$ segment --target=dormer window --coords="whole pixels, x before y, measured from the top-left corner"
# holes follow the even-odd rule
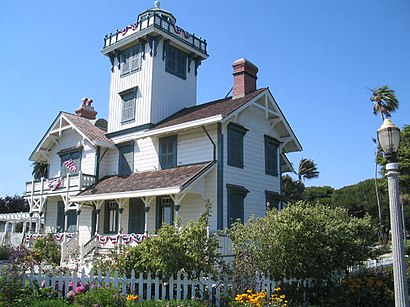
[[[120,57],[120,76],[123,77],[140,70],[141,68],[142,49],[140,44],[138,44],[133,46],[122,51]]]
[[[186,79],[186,77],[187,55],[185,53],[178,49],[170,45],[167,46],[167,47],[165,63],[166,71],[167,72],[172,74],[182,79]]]

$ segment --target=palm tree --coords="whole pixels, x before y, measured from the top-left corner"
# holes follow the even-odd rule
[[[43,177],[47,177],[48,173],[48,165],[47,163],[35,161],[32,164],[33,167],[32,174],[35,180],[38,180]]]
[[[319,171],[317,170],[317,166],[315,162],[314,161],[310,159],[302,158],[299,164],[299,167],[297,175],[298,175],[298,179],[300,183],[304,182],[305,179],[310,179],[319,177]]]
[[[385,85],[379,88],[371,89],[372,95],[370,99],[374,104],[373,110],[373,114],[377,115],[380,112],[383,122],[385,118],[391,117],[391,112],[394,112],[399,106],[399,102],[395,95],[395,90],[390,89],[388,85]]]

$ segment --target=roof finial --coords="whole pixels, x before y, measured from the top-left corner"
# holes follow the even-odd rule
[[[160,1],[156,1],[155,0],[154,5],[156,8],[160,8]]]

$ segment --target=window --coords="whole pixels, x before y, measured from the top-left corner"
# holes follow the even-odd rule
[[[132,142],[130,143],[125,144],[121,145],[118,145],[119,154],[118,173],[120,175],[126,176],[127,175],[131,174],[133,171],[134,149],[134,143]]]
[[[177,163],[177,137],[178,136],[174,135],[172,136],[161,138],[159,140],[159,160],[161,168],[162,169],[167,169],[171,168],[176,167]]]
[[[269,175],[276,176],[278,176],[279,172],[278,173],[279,157],[278,153],[279,145],[279,141],[268,136],[265,136],[265,173]]]
[[[246,196],[249,191],[244,187],[235,185],[227,184],[227,197],[228,201],[227,203],[228,207],[227,222],[227,226],[230,227],[238,218],[242,223],[244,220],[244,200]]]
[[[141,69],[141,64],[142,52],[141,45],[137,44],[121,52],[120,59],[120,76],[122,77],[128,75]]]
[[[128,233],[132,233],[143,234],[145,230],[145,206],[143,202],[140,198],[132,198],[130,199],[129,208],[129,216],[128,229]]]
[[[104,220],[104,232],[107,234],[113,234],[118,233],[118,205],[116,201],[107,201],[105,205]]]
[[[167,48],[165,64],[166,70],[166,72],[170,73],[180,78],[185,79],[186,79],[186,77],[187,55],[180,50],[170,45],[169,45],[165,48]]]
[[[59,154],[61,159],[60,172],[61,176],[64,176],[68,174],[75,174],[79,172],[81,163],[81,150],[77,149],[76,150],[62,151]],[[69,163],[73,165],[72,167],[64,166],[64,162],[68,161],[70,160],[74,163]]]
[[[157,219],[156,228],[159,229],[163,223],[172,225],[173,224],[174,218],[174,203],[170,196],[165,196],[163,197],[157,197],[157,209],[156,207]]]
[[[57,205],[57,215],[56,232],[60,233],[65,231],[70,232],[74,232],[76,231],[77,219],[77,214],[76,210],[68,210],[66,213],[65,210],[64,202],[58,200]],[[65,226],[65,216],[67,213],[67,229]]]
[[[123,123],[127,123],[131,121],[135,120],[135,114],[136,94],[136,89],[133,89],[135,90],[124,92],[126,93],[121,94],[122,102],[122,115],[121,122]]]
[[[280,204],[281,199],[280,194],[275,192],[267,191],[265,191],[265,199],[266,209],[269,209],[276,208],[277,210],[281,210],[281,202]]]
[[[232,123],[228,124],[228,148],[227,152],[228,156],[227,162],[229,166],[232,166],[242,168],[244,167],[244,157],[243,140],[245,135],[248,130],[242,126]]]

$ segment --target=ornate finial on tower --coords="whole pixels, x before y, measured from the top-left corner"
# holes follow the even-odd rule
[[[160,8],[160,1],[156,1],[155,0],[154,5],[156,8]]]

